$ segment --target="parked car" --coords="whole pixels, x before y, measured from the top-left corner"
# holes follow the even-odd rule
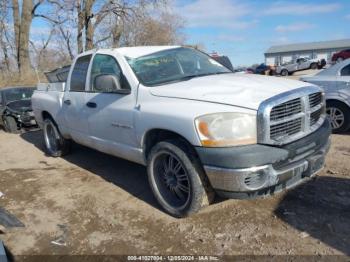
[[[295,62],[293,62],[286,64],[278,66],[277,65],[276,72],[276,73],[282,75],[282,76],[286,76],[290,74],[293,74],[294,72],[309,69],[318,69],[321,63],[321,61],[317,59],[302,58],[298,58]]]
[[[271,66],[267,65],[263,63],[261,64],[255,68],[254,72],[255,74],[266,75],[275,75],[275,68]]]
[[[350,128],[350,59],[341,62],[336,64],[324,70],[313,76],[306,76],[301,78],[301,80],[307,82],[312,83],[318,85],[324,89],[326,99],[327,107],[327,112],[329,116],[331,121],[331,125],[334,133],[344,132]]]
[[[9,87],[0,89],[0,123],[3,127],[6,132],[14,133],[18,133],[22,128],[27,128],[32,127],[37,125],[31,105],[31,97],[35,88],[33,87]]]
[[[245,71],[246,74],[254,74],[255,70],[252,68],[246,68]]]
[[[341,62],[346,59],[350,58],[350,49],[346,49],[348,50],[345,50],[338,52],[334,54],[333,55],[331,60],[333,61],[331,62],[337,62],[337,63]]]
[[[66,83],[39,84],[32,98],[33,107],[36,119],[43,129],[45,146],[49,155],[59,157],[69,152],[71,140],[106,153],[147,166],[148,177],[151,188],[160,205],[173,216],[182,217],[192,214],[211,202],[215,192],[223,197],[240,198],[249,198],[272,194],[294,186],[314,176],[323,166],[326,153],[329,147],[330,126],[324,110],[325,104],[321,88],[299,81],[248,74],[235,74],[205,54],[194,49],[175,46],[156,47],[131,47],[93,50],[80,54],[73,63]]]

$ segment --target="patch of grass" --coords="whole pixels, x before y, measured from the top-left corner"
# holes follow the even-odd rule
[[[41,82],[47,82],[46,78],[43,73],[39,73],[38,75],[34,72],[29,72],[24,75],[22,73],[22,75],[18,72],[2,72],[0,75],[0,88],[11,86],[36,86],[39,81],[38,80],[38,76]]]

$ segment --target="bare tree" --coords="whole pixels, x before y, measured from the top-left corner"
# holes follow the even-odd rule
[[[47,68],[48,62],[47,64],[48,57],[47,55],[49,47],[48,49],[48,47],[50,42],[52,38],[55,33],[55,28],[52,28],[46,39],[43,38],[40,46],[32,41],[30,41],[30,43],[35,53],[35,61],[32,62],[34,63],[36,68],[40,70],[47,70],[48,66]]]
[[[0,3],[0,48],[2,52],[2,55],[0,55],[3,59],[3,63],[0,64],[1,69],[5,66],[5,67],[7,71],[10,71],[10,64],[11,48],[10,39],[7,21],[8,11],[8,5],[7,1],[3,1],[5,2]]]
[[[30,0],[21,1],[21,9],[18,0],[12,0],[13,18],[14,29],[15,35],[15,42],[17,53],[17,62],[18,68],[21,74],[24,74],[30,71],[29,41],[31,23],[33,18],[35,14],[35,10],[40,6],[43,0],[36,1]]]
[[[29,46],[30,42],[30,30],[33,18],[40,18],[45,19],[50,22],[54,26],[59,25],[64,22],[60,20],[60,16],[55,11],[50,15],[46,14],[42,14],[38,12],[39,7],[44,3],[54,6],[58,7],[58,9],[62,9],[64,5],[58,0],[24,0],[20,1],[16,0],[12,0],[12,14],[13,18],[14,38],[16,49],[16,54],[17,66],[21,75],[23,75],[31,71],[30,54]],[[51,32],[48,40],[50,41],[52,37]],[[66,0],[62,2],[69,2],[69,0]],[[46,49],[49,43],[46,43]]]
[[[183,22],[182,18],[177,15],[164,11],[157,16],[151,15],[147,13],[143,13],[135,15],[132,20],[125,22],[123,32],[120,39],[120,44],[124,46],[149,45],[161,45],[182,44],[185,39],[184,35],[182,32],[184,22]],[[142,9],[141,12],[145,12]]]
[[[183,39],[181,18],[163,10],[160,6],[167,6],[167,0],[6,0],[0,2],[0,52],[1,68],[10,71],[16,68],[22,76],[31,71],[31,65],[40,70],[44,70],[69,63],[77,53],[96,47],[110,47],[142,45],[182,43]],[[45,24],[50,26],[49,30],[41,35],[40,41],[37,34],[30,35],[31,26],[33,19],[39,19],[46,20]]]
[[[47,14],[47,13],[43,14],[37,13],[33,15],[36,17],[40,17],[44,19],[51,24],[56,33],[56,34],[51,37],[54,38],[66,47],[66,49],[62,48],[63,52],[69,56],[72,61],[75,55],[74,49],[76,40],[73,31],[76,30],[77,24],[75,15],[77,10],[76,9],[77,4],[80,0],[46,0],[50,7],[51,13]]]

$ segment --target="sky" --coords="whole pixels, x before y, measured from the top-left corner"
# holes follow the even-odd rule
[[[321,41],[350,38],[350,0],[339,0],[327,1],[323,0],[285,1],[259,0],[176,0],[174,7],[175,11],[184,17],[186,26],[184,30],[187,37],[187,42],[193,44],[202,44],[208,52],[215,51],[223,55],[227,55],[234,66],[247,65],[264,62],[264,53],[270,46],[293,43]]]
[[[182,16],[185,23],[184,31],[187,44],[199,44],[204,47],[206,52],[216,51],[220,54],[229,56],[233,66],[249,66],[253,64],[264,62],[264,53],[270,46],[293,43],[332,40],[350,38],[350,0],[281,0],[243,0],[172,0],[172,11]],[[49,29],[45,27],[45,22],[40,19],[33,19],[31,34],[36,35],[35,40],[40,42],[40,35],[47,34]]]

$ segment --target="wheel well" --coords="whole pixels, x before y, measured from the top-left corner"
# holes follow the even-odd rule
[[[52,118],[51,114],[46,111],[43,111],[42,114],[42,119],[44,120],[48,118],[51,118],[52,120]]]
[[[146,160],[148,156],[148,155],[155,144],[162,141],[172,139],[177,139],[183,142],[188,147],[195,153],[196,153],[192,146],[190,142],[182,136],[177,133],[168,130],[162,129],[154,129],[147,132],[143,140],[143,144],[144,156]]]
[[[327,99],[326,101],[326,105],[330,102],[340,103],[344,105],[345,106],[350,109],[350,106],[344,102],[336,99]]]
[[[43,120],[47,119],[51,119],[54,124],[55,126],[56,124],[56,126],[59,131],[59,128],[56,122],[50,113],[46,111],[43,111],[42,114],[42,118]]]

